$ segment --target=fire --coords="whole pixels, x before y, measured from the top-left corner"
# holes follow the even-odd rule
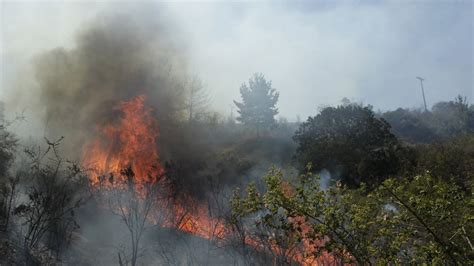
[[[205,205],[201,204],[193,203],[193,212],[186,210],[179,205],[174,205],[174,216],[178,217],[178,221],[175,223],[175,227],[182,231],[187,232],[206,239],[222,240],[226,237],[228,232],[225,226],[225,223],[219,219],[213,218],[210,214],[209,209]],[[191,199],[187,199],[186,202],[191,203],[194,201]]]
[[[123,176],[119,174],[121,169],[131,166],[135,174],[135,180],[138,185],[142,184],[151,176],[158,176],[163,174],[163,167],[160,165],[157,146],[158,128],[156,119],[153,118],[150,108],[145,107],[145,97],[142,95],[134,98],[129,101],[122,102],[113,109],[122,112],[118,122],[97,128],[101,137],[96,138],[86,145],[83,157],[83,164],[93,169],[90,182],[94,185],[117,186],[125,181]]]
[[[145,95],[140,95],[129,100],[120,102],[113,110],[120,113],[118,120],[98,127],[96,137],[84,146],[83,163],[86,167],[91,169],[90,180],[91,185],[96,188],[115,189],[123,189],[126,182],[126,177],[120,174],[121,170],[129,167],[133,168],[135,188],[138,190],[143,189],[143,185],[148,182],[154,182],[154,177],[161,177],[166,179],[164,169],[160,163],[157,139],[159,135],[158,124],[152,113],[152,109],[145,106]],[[206,239],[221,240],[225,239],[229,233],[224,222],[211,216],[209,208],[205,205],[198,202],[189,197],[183,197],[182,203],[173,200],[171,205],[165,202],[157,204],[167,211],[166,218],[160,221],[149,218],[153,222],[165,227],[171,227]],[[329,261],[334,262],[328,254],[323,254],[324,263],[321,258],[305,257],[302,253],[288,254],[276,244],[270,248],[275,252],[283,254],[304,265],[311,265],[324,264]],[[258,249],[262,244],[253,239],[249,238],[245,240],[246,244],[253,246]],[[305,251],[312,250],[309,244],[305,242]],[[288,189],[288,193],[292,192]]]
[[[134,172],[134,182],[139,191],[152,177],[163,177],[165,171],[160,163],[157,141],[159,135],[158,124],[152,113],[152,109],[145,106],[145,95],[140,95],[128,101],[122,101],[113,109],[121,114],[118,121],[97,127],[98,136],[85,145],[83,156],[83,164],[92,170],[90,176],[90,183],[97,188],[122,188],[127,180],[119,171],[130,166]],[[179,202],[174,201],[171,207],[165,203],[159,204],[170,213],[166,215],[166,219],[160,222],[161,226],[172,227],[207,239],[216,238],[224,238],[225,228],[223,222],[210,216],[209,209],[189,197],[185,199],[187,208],[183,207]]]

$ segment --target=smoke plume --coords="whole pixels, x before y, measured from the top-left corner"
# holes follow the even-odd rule
[[[94,132],[95,126],[109,122],[118,116],[113,107],[120,102],[138,95],[146,95],[147,106],[152,107],[161,126],[166,127],[167,123],[179,117],[183,102],[183,90],[181,80],[186,72],[186,63],[181,51],[158,20],[128,15],[113,15],[99,18],[77,33],[76,47],[70,50],[59,48],[46,52],[35,59],[35,73],[38,84],[38,97],[35,108],[46,123],[46,135],[52,138],[63,136],[68,140],[66,150],[75,152],[70,154],[77,155],[77,151]]]

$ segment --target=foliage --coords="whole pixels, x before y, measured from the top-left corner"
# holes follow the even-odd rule
[[[278,114],[278,110],[275,106],[279,97],[279,93],[272,87],[271,82],[266,80],[262,74],[255,74],[249,81],[248,87],[245,83],[241,86],[240,91],[242,99],[242,102],[233,101],[239,109],[238,112],[241,115],[236,119],[246,125],[254,127],[258,129],[272,127],[275,123],[274,115]]]
[[[47,141],[48,148],[44,151],[39,148],[37,150],[29,149],[25,151],[31,162],[30,167],[24,174],[24,181],[27,185],[26,192],[27,200],[22,202],[14,208],[14,212],[23,227],[21,231],[23,247],[27,261],[31,259],[34,254],[40,254],[44,252],[48,249],[55,252],[57,256],[66,248],[70,241],[72,232],[78,228],[75,218],[75,212],[84,201],[84,192],[87,187],[87,179],[80,168],[74,163],[66,162],[59,156],[58,147],[62,138],[54,142]]]
[[[440,102],[434,105],[432,109],[434,120],[436,127],[437,133],[443,137],[449,137],[456,136],[467,133],[474,133],[474,112],[470,109],[466,99],[459,95],[454,101],[444,102]]]
[[[14,158],[14,154],[17,144],[17,138],[11,133],[6,129],[6,124],[0,124],[0,179],[5,177],[10,166]]]
[[[467,100],[461,96],[457,96],[454,101],[440,102],[434,104],[430,112],[423,112],[419,110],[410,110],[399,108],[394,111],[389,111],[381,114],[381,117],[387,120],[392,126],[393,133],[403,140],[412,143],[430,143],[437,141],[448,139],[466,134],[470,134],[474,133],[474,105],[469,106]]]
[[[392,128],[392,132],[398,137],[403,140],[410,143],[427,143],[432,142],[437,139],[439,139],[439,137],[429,122],[431,117],[431,113],[423,112],[416,110],[412,111],[401,108],[396,109],[396,110],[383,113],[382,118],[389,122]]]
[[[210,122],[196,117],[192,123],[183,123],[175,126],[182,127],[181,134],[175,134],[170,138],[164,138],[162,134],[158,140],[162,162],[166,169],[166,177],[174,187],[178,197],[185,195],[195,198],[202,198],[210,188],[207,181],[212,179],[223,185],[233,186],[242,182],[243,177],[247,178],[254,173],[256,167],[261,168],[263,173],[271,164],[288,165],[293,163],[292,157],[296,147],[291,138],[297,125],[288,123],[287,125],[280,124],[269,133],[258,137],[248,133],[248,128],[241,124],[230,124],[223,120],[219,121],[215,126]],[[160,145],[163,140],[168,145]]]
[[[399,145],[397,138],[390,131],[390,126],[385,120],[376,118],[370,106],[363,106],[356,104],[346,104],[335,107],[327,107],[314,117],[309,117],[307,121],[301,124],[299,130],[294,134],[294,139],[298,145],[296,156],[301,165],[312,163],[315,170],[327,169],[333,174],[341,178],[344,183],[351,187],[356,187],[363,181],[371,187],[380,183],[382,179],[397,172],[399,167],[397,152]]]
[[[420,145],[416,147],[416,164],[415,173],[422,173],[430,170],[431,175],[438,178],[443,178],[447,182],[452,182],[468,192],[474,179],[474,134],[468,134],[442,142],[438,142],[428,145]]]
[[[416,176],[411,180],[397,181],[393,179],[389,179],[379,188],[378,197],[384,199],[396,209],[392,218],[395,223],[395,228],[401,232],[402,239],[403,261],[418,264],[425,262],[438,264],[443,263],[459,264],[474,261],[474,248],[470,238],[474,233],[474,201],[472,195],[465,195],[459,187],[443,180],[433,177],[428,173],[424,174]],[[398,233],[392,230],[391,234]]]
[[[264,193],[259,193],[254,185],[248,186],[246,197],[242,198],[237,190],[232,200],[234,222],[243,217],[256,217],[253,227],[262,224],[278,231],[287,238],[311,244],[303,246],[306,256],[321,256],[323,251],[331,252],[334,257],[340,257],[342,261],[363,264],[443,264],[472,264],[474,257],[474,249],[470,238],[474,234],[473,217],[474,202],[472,196],[461,193],[459,188],[428,174],[417,176],[411,180],[398,181],[393,179],[387,179],[376,189],[368,193],[363,185],[357,190],[350,190],[339,184],[326,190],[321,189],[318,178],[309,173],[298,177],[293,186],[288,186],[281,170],[273,168],[263,177],[267,187]]]
[[[10,216],[18,182],[17,176],[13,176],[9,173],[9,169],[15,158],[14,154],[17,147],[18,141],[15,135],[9,132],[6,128],[8,124],[1,117],[3,114],[0,113],[0,231],[7,231],[10,220]]]

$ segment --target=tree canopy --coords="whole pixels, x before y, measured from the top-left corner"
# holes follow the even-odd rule
[[[236,119],[246,125],[254,127],[258,129],[270,127],[276,123],[274,116],[279,113],[276,105],[280,94],[272,87],[271,82],[266,80],[263,74],[259,74],[255,73],[253,77],[249,79],[248,85],[244,83],[240,88],[241,98],[242,96],[242,102],[233,101],[238,108],[238,113],[241,115]]]
[[[445,140],[462,135],[471,134],[474,132],[474,105],[469,105],[466,98],[458,96],[452,101],[442,101],[434,104],[430,112],[424,112],[420,110],[412,110],[399,108],[393,111],[387,111],[380,115],[389,122],[395,135],[406,142],[415,143],[430,143],[441,140]]]
[[[346,184],[352,187],[358,186],[362,181],[369,185],[376,184],[389,175],[398,172],[398,160],[397,156],[398,140],[390,131],[390,125],[384,120],[376,117],[370,106],[364,106],[356,104],[346,104],[335,107],[327,107],[314,117],[309,117],[307,121],[303,123],[295,134],[294,139],[298,145],[296,157],[302,166],[312,163],[315,170],[327,169],[331,172],[332,176],[342,180]]]

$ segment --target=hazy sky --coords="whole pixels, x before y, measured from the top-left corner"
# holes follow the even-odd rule
[[[441,100],[449,100],[460,94],[466,96],[470,102],[474,103],[473,42],[473,1],[427,1],[392,1],[381,3],[377,1],[261,2],[164,2],[156,6],[182,41],[189,61],[190,72],[199,76],[210,91],[214,108],[228,115],[233,99],[239,99],[239,87],[255,72],[262,72],[280,93],[279,107],[281,115],[293,120],[299,114],[302,118],[316,114],[319,106],[337,104],[344,97],[373,105],[377,109],[393,109],[400,106],[409,108],[422,106],[422,97],[416,76],[426,77],[425,86],[428,105]],[[60,46],[73,48],[76,30],[97,16],[110,12],[130,12],[130,5],[123,2],[108,1],[104,2],[78,1],[65,3],[57,1],[43,2],[9,2],[1,1],[1,76],[0,99],[7,101],[13,89],[27,89],[24,84],[18,86],[33,55]]]

